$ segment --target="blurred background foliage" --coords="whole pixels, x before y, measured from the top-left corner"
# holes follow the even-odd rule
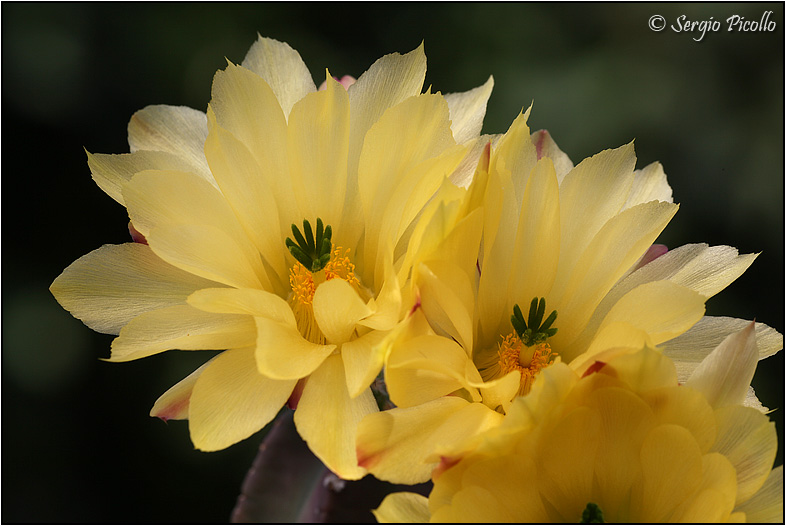
[[[112,337],[93,333],[58,306],[47,290],[52,280],[71,262],[103,244],[129,241],[126,212],[92,183],[83,148],[100,153],[127,153],[125,125],[134,111],[151,104],[185,105],[206,110],[213,73],[229,60],[239,64],[258,34],[286,41],[299,51],[319,85],[327,67],[333,75],[359,74],[384,53],[409,51],[424,41],[429,63],[426,84],[444,92],[469,90],[494,75],[495,83],[483,132],[503,132],[519,112],[534,100],[531,129],[546,128],[574,161],[635,139],[639,168],[656,160],[662,161],[681,209],[660,240],[671,247],[695,241],[729,245],[761,254],[748,273],[708,303],[708,313],[758,320],[784,331],[784,4],[693,4],[323,3],[2,3],[2,232],[4,253],[2,298],[3,522],[178,523],[226,522],[260,441],[260,434],[223,452],[205,454],[192,449],[185,422],[164,423],[146,416],[156,398],[212,354],[172,352],[127,364],[104,363]],[[661,14],[671,26],[681,14],[689,20],[723,20],[734,14],[758,21],[767,10],[777,26],[775,32],[710,32],[698,43],[698,33],[652,32],[646,23],[653,14]],[[783,445],[783,355],[761,364],[753,384],[765,405],[778,409],[772,414]]]

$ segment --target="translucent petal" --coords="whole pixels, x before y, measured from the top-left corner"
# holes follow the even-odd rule
[[[186,297],[195,290],[206,287],[214,287],[218,284],[173,267],[156,256],[146,244],[128,243],[120,245],[106,245],[76,260],[52,283],[50,290],[62,306],[91,328],[97,331],[117,335],[123,326],[135,317],[145,312],[184,303]]]
[[[206,117],[203,112],[185,106],[151,105],[134,113],[128,125],[128,137],[131,153],[142,150],[162,151],[175,154],[186,160],[191,165],[198,167],[201,176],[208,181],[213,180],[203,152],[204,143],[207,135]]]
[[[738,406],[729,406],[716,411],[718,430],[718,437],[712,449],[726,456],[736,470],[737,482],[737,503],[743,503],[752,497],[764,484],[770,474],[777,450],[777,436],[774,423],[769,421],[767,417],[755,409]]]
[[[550,158],[554,165],[558,181],[561,184],[564,178],[574,167],[573,163],[567,155],[557,146],[550,133],[546,130],[540,130],[531,134],[531,141],[535,147],[538,161],[544,157]]]
[[[459,93],[449,93],[444,96],[448,104],[450,111],[451,127],[455,141],[460,144],[475,138],[480,134],[488,100],[494,85],[493,76],[489,78],[483,85],[468,91]]]
[[[289,117],[287,141],[288,162],[290,169],[290,176],[297,201],[303,217],[314,221],[319,216],[325,224],[331,224],[335,232],[334,243],[340,245],[347,246],[342,236],[343,229],[342,220],[347,179],[347,161],[350,117],[349,100],[346,92],[333,78],[328,78],[326,90],[310,94],[295,104]]]
[[[259,36],[258,40],[250,48],[241,64],[261,77],[272,89],[282,108],[284,115],[288,115],[293,105],[309,93],[316,91],[316,87],[308,70],[297,51],[291,48],[287,43]]]
[[[94,180],[100,188],[116,201],[125,206],[125,202],[122,195],[122,186],[129,181],[136,173],[147,170],[170,170],[195,173],[205,178],[205,172],[195,165],[179,155],[169,152],[140,150],[130,154],[92,154],[87,152],[89,166]],[[211,174],[207,181],[215,185]]]
[[[744,329],[730,335],[713,351],[702,361],[687,380],[686,385],[703,393],[711,405],[716,408],[732,405],[741,404],[744,400],[755,371],[758,360],[753,322]]]
[[[421,495],[408,492],[398,492],[387,495],[378,507],[372,512],[379,523],[424,523],[429,522],[430,516],[428,508],[428,499]]]
[[[246,146],[228,131],[217,124],[213,111],[208,110],[209,133],[205,146],[205,154],[219,186],[229,205],[234,212],[245,233],[257,249],[274,269],[280,281],[286,282],[287,270],[285,256],[285,245],[282,241],[282,229],[280,225],[278,207],[275,194],[271,192],[262,168]]]
[[[150,412],[150,416],[157,417],[165,421],[172,420],[183,420],[188,419],[190,400],[194,385],[201,374],[214,358],[204,364],[168,390],[157,399]]]
[[[739,506],[737,510],[745,513],[747,521],[751,523],[783,523],[783,503],[784,499],[783,488],[783,466],[782,465],[773,469],[769,474],[765,482],[758,492]]]
[[[255,366],[254,347],[226,350],[209,363],[194,385],[189,408],[189,429],[195,448],[205,451],[214,451],[223,449],[248,437],[259,430],[274,418],[292,392],[296,380],[283,381],[269,379],[258,373]]]
[[[330,343],[339,344],[350,340],[357,324],[361,319],[371,314],[372,310],[364,303],[354,288],[347,282],[340,279],[333,279],[319,285],[315,292],[312,305],[315,318],[322,332]]]
[[[288,303],[276,295],[257,289],[209,288],[196,291],[188,297],[188,304],[206,312],[234,314],[246,314],[254,316],[262,316],[283,323],[296,324],[291,308]]]
[[[355,438],[358,424],[364,417],[377,411],[377,405],[369,388],[354,399],[350,397],[347,391],[341,355],[328,356],[320,367],[312,373],[307,382],[295,413],[295,423],[300,434],[317,457],[324,462],[327,467],[343,479],[354,480],[361,478],[366,474],[366,470],[357,465]]]
[[[263,317],[255,318],[258,333],[256,355],[258,369],[260,373],[271,378],[278,379],[296,380],[307,376],[323,363],[326,357],[331,354],[336,347],[335,345],[319,345],[305,340],[298,330],[294,322],[294,318],[282,322]]]
[[[667,181],[666,176],[660,163],[654,162],[642,169],[634,171],[634,179],[630,193],[624,206],[623,210],[639,204],[655,200],[669,202],[673,202],[672,195],[672,190]]]
[[[148,312],[135,317],[120,331],[120,335],[112,342],[112,353],[109,361],[118,362],[137,359],[171,349],[192,350],[226,349],[253,345],[256,337],[253,320],[250,316],[206,313],[187,305],[177,305]]]
[[[350,396],[354,398],[363,392],[374,380],[381,371],[388,348],[385,338],[388,333],[383,331],[372,331],[360,337],[342,344],[341,350],[347,381],[347,386]]]

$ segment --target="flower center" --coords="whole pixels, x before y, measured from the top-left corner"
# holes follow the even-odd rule
[[[292,292],[289,298],[289,302],[296,320],[298,328],[304,338],[314,343],[323,344],[327,342],[314,317],[312,302],[317,288],[321,283],[336,278],[344,280],[357,289],[359,281],[355,274],[355,267],[349,256],[350,250],[331,244],[332,230],[329,225],[324,228],[321,219],[317,219],[316,235],[312,232],[310,222],[304,221],[303,235],[294,224],[292,228],[293,234],[297,241],[287,238],[286,245],[297,261],[290,269],[289,280]]]
[[[499,363],[502,376],[514,370],[521,372],[521,377],[518,396],[526,395],[529,391],[533,381],[539,371],[552,363],[557,354],[553,352],[549,344],[544,342],[527,347],[514,332],[505,337],[499,345]]]
[[[557,316],[557,312],[553,311],[544,322],[542,317],[545,313],[545,298],[532,298],[527,324],[518,305],[514,305],[514,313],[511,317],[511,322],[516,332],[507,335],[499,345],[498,353],[500,370],[503,375],[515,370],[521,373],[520,385],[518,395],[523,396],[529,392],[534,378],[540,370],[552,364],[557,355],[545,341],[556,333],[557,329],[551,327]]]

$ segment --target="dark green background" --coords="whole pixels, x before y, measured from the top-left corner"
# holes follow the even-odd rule
[[[319,85],[326,66],[334,75],[359,74],[384,53],[410,51],[424,39],[428,62],[427,84],[446,93],[480,86],[491,73],[496,81],[483,131],[503,132],[520,110],[534,100],[531,129],[547,128],[574,161],[635,139],[640,167],[656,160],[662,161],[681,209],[660,240],[672,247],[693,241],[732,245],[744,252],[763,252],[745,276],[708,303],[708,312],[762,321],[784,332],[784,4],[425,4],[309,3],[257,4],[38,4],[2,3],[2,410],[2,522],[191,523],[226,521],[259,441],[259,435],[218,454],[193,451],[184,422],[163,423],[146,415],[157,397],[211,354],[172,352],[127,364],[104,363],[112,337],[93,333],[61,309],[46,289],[70,262],[103,244],[128,242],[127,213],[92,182],[83,152],[127,153],[126,123],[133,112],[149,104],[187,105],[205,111],[213,73],[229,60],[239,63],[258,33],[285,41],[299,51]],[[660,13],[670,26],[683,13],[691,20],[724,20],[734,13],[756,21],[769,9],[775,32],[712,32],[696,43],[696,34],[649,30],[650,16]],[[783,440],[783,354],[763,363],[753,383],[766,406],[782,408],[772,414]]]

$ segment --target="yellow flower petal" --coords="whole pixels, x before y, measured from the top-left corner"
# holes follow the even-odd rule
[[[462,440],[464,436],[435,436],[435,432],[453,415],[470,404],[464,399],[449,396],[439,398],[411,408],[396,408],[371,414],[360,422],[356,439],[358,463],[379,479],[402,484],[413,484],[426,481],[439,461],[425,461],[435,449],[435,440]]]
[[[128,136],[131,153],[143,150],[148,150],[172,153],[184,159],[190,164],[199,168],[200,175],[206,180],[213,180],[207,165],[203,151],[203,147],[207,133],[206,118],[203,112],[183,106],[151,105],[134,113],[128,125]]]
[[[185,298],[195,290],[205,287],[212,287],[218,284],[183,271],[166,263],[155,255],[148,246],[136,242],[119,245],[106,245],[80,258],[69,266],[51,285],[50,290],[61,305],[91,328],[97,331],[117,335],[123,326],[135,317],[145,312],[184,303]]]
[[[257,342],[256,356],[258,369],[261,374],[276,379],[298,379],[306,377],[322,364],[326,357],[330,355],[336,347],[335,345],[319,345],[305,340],[298,330],[293,317],[285,322],[277,321],[263,317],[256,317],[257,335]]]
[[[677,367],[679,381],[683,383],[688,379],[700,362],[722,342],[728,335],[742,330],[752,322],[746,320],[724,317],[711,317],[705,316],[687,332],[675,338],[664,343],[660,347],[664,354],[674,360]],[[755,329],[756,345],[758,349],[758,359],[761,360],[774,354],[783,348],[783,336],[773,329],[762,323],[755,323]]]
[[[279,102],[285,115],[289,115],[292,106],[309,93],[316,91],[316,87],[308,70],[297,51],[291,48],[287,43],[259,36],[258,40],[252,45],[242,62],[242,66],[252,71],[261,77],[270,86]]]
[[[349,173],[353,174],[357,169],[357,164],[366,134],[374,123],[378,121],[387,109],[398,104],[408,98],[420,93],[426,73],[426,57],[422,43],[417,49],[403,55],[396,53],[386,55],[376,61],[348,90],[350,105],[352,109],[350,128],[349,159]]]
[[[735,469],[723,455],[713,453],[702,456],[703,479],[700,486],[696,491],[696,495],[675,512],[672,520],[689,523],[722,523],[730,515],[734,507],[736,488]]]
[[[623,207],[624,210],[633,206],[655,200],[667,202],[673,202],[672,195],[672,190],[667,181],[662,165],[658,162],[654,162],[642,169],[634,171],[634,178],[632,186],[626,202]]]
[[[558,268],[560,241],[560,217],[559,188],[553,164],[549,158],[544,158],[537,163],[530,173],[524,193],[522,205],[518,221],[513,259],[510,263],[510,291],[507,297],[518,298],[544,297],[551,289]]]
[[[183,420],[188,419],[190,402],[190,398],[196,381],[205,369],[215,358],[213,358],[198,368],[159,397],[156,401],[150,412],[150,416],[157,417],[165,421],[172,420]]]
[[[772,468],[778,446],[774,423],[757,410],[747,407],[731,406],[718,409],[716,415],[718,426],[718,437],[712,449],[727,457],[736,470],[737,486],[737,503],[743,503],[752,497],[764,484]]]
[[[535,132],[531,136],[531,142],[535,147],[537,159],[547,157],[551,159],[554,165],[558,181],[561,185],[564,177],[575,167],[570,159],[557,145],[550,133],[546,130],[540,130]]]
[[[453,392],[463,388],[467,389],[474,400],[480,399],[477,389],[471,386],[470,382],[480,383],[480,376],[463,349],[451,339],[433,335],[423,335],[411,339],[403,343],[392,352],[388,359],[385,378],[391,400],[399,407],[410,407]],[[475,377],[467,377],[474,373]]]
[[[253,345],[255,340],[255,329],[252,318],[248,316],[216,314],[203,312],[188,305],[177,305],[148,312],[135,317],[120,331],[120,335],[112,342],[112,354],[109,361],[118,362],[133,360],[171,349],[194,350],[225,349]]]
[[[475,138],[480,134],[488,100],[494,85],[493,76],[488,79],[483,85],[468,91],[459,93],[449,93],[444,96],[449,106],[452,132],[455,141],[460,144]]]
[[[261,77],[244,68],[229,64],[225,70],[217,72],[214,78],[210,108],[214,114],[218,125],[229,132],[247,148],[257,160],[259,172],[263,179],[262,184],[269,186],[274,197],[280,214],[282,227],[287,230],[292,215],[298,215],[292,185],[288,177],[281,177],[289,171],[287,160],[287,129],[286,118],[272,89]]]
[[[333,279],[319,285],[316,290],[313,300],[313,308],[314,316],[322,332],[330,343],[338,344],[348,341],[353,333],[358,322],[363,318],[371,314],[372,310],[365,304],[352,286],[346,281],[339,279]]]
[[[261,255],[274,269],[279,281],[285,283],[288,270],[282,238],[278,207],[262,169],[247,147],[228,131],[217,124],[213,111],[208,110],[209,133],[205,145],[205,154],[220,189],[236,216],[244,231]],[[285,294],[284,289],[280,287],[279,292]]]
[[[371,511],[379,523],[422,523],[429,522],[428,499],[422,495],[406,492],[400,492],[387,495],[376,509]]]
[[[287,147],[290,178],[302,218],[321,218],[325,223],[333,226],[335,233],[334,244],[346,246],[348,241],[343,238],[342,214],[346,191],[350,109],[347,93],[334,79],[328,77],[326,90],[309,94],[293,106],[287,132]]]
[[[739,404],[744,400],[756,369],[758,358],[753,323],[750,323],[744,330],[730,335],[714,350],[710,353],[694,371],[685,384],[701,392],[715,408]]]
[[[206,288],[195,292],[189,296],[187,300],[188,304],[199,309],[207,312],[233,314],[246,314],[254,316],[260,316],[283,323],[295,324],[295,320],[291,309],[287,303],[277,295],[258,289],[211,288]]]
[[[473,349],[473,321],[474,305],[473,284],[463,270],[449,261],[432,260],[419,265],[417,269],[417,279],[420,295],[421,306],[426,316],[434,327],[445,332],[452,337],[465,349]]]
[[[147,170],[170,170],[194,173],[205,178],[205,172],[197,165],[174,153],[169,152],[142,150],[127,154],[93,154],[87,152],[89,166],[94,180],[98,186],[117,202],[125,206],[125,202],[122,195],[122,188],[125,183],[129,182],[136,173]],[[211,176],[205,179],[212,184],[216,184]]]
[[[325,359],[323,364],[311,374],[304,388],[294,419],[298,431],[318,458],[323,461],[328,468],[342,478],[349,480],[359,479],[366,474],[366,470],[358,466],[355,449],[355,437],[358,424],[364,417],[377,411],[377,406],[370,389],[351,399],[347,390],[341,355],[333,355]]]
[[[569,343],[589,321],[593,312],[605,295],[626,271],[638,260],[664,228],[676,211],[677,206],[669,203],[650,202],[626,210],[615,216],[602,226],[570,272],[559,272],[550,296],[559,310],[560,330],[554,338],[552,345],[561,346]],[[563,265],[564,245],[560,253],[560,265]],[[566,224],[562,223],[562,233],[566,233]],[[561,210],[568,204],[561,202]]]
[[[387,339],[388,333],[383,331],[372,331],[360,337],[342,344],[341,350],[349,394],[353,398],[362,393],[374,380],[382,369],[385,357],[389,349],[389,343]]]
[[[655,427],[648,435],[642,444],[641,457],[642,478],[640,483],[634,484],[631,490],[631,499],[628,520],[634,522],[666,522],[672,519],[673,503],[680,502],[700,484],[702,477],[702,458],[699,448],[688,431],[677,425],[669,424]]]
[[[783,488],[783,480],[784,476],[783,467],[782,465],[773,469],[769,474],[765,482],[758,492],[739,506],[737,510],[745,513],[746,521],[752,523],[783,523],[783,501],[784,497]]]
[[[560,264],[569,269],[575,265],[587,246],[607,221],[619,213],[627,198],[633,181],[633,172],[636,160],[632,143],[616,149],[606,150],[583,161],[566,175],[560,187],[561,225],[562,233],[560,255],[561,259]]]
[[[297,380],[272,380],[258,373],[255,366],[254,347],[226,350],[210,362],[194,384],[189,407],[189,429],[195,448],[205,451],[214,451],[223,449],[250,436],[271,421],[292,393]]]
[[[247,247],[240,246],[223,230],[210,225],[181,225],[156,227],[146,236],[150,247],[157,256],[174,266],[196,275],[234,287],[272,289],[260,257],[249,252]]]

